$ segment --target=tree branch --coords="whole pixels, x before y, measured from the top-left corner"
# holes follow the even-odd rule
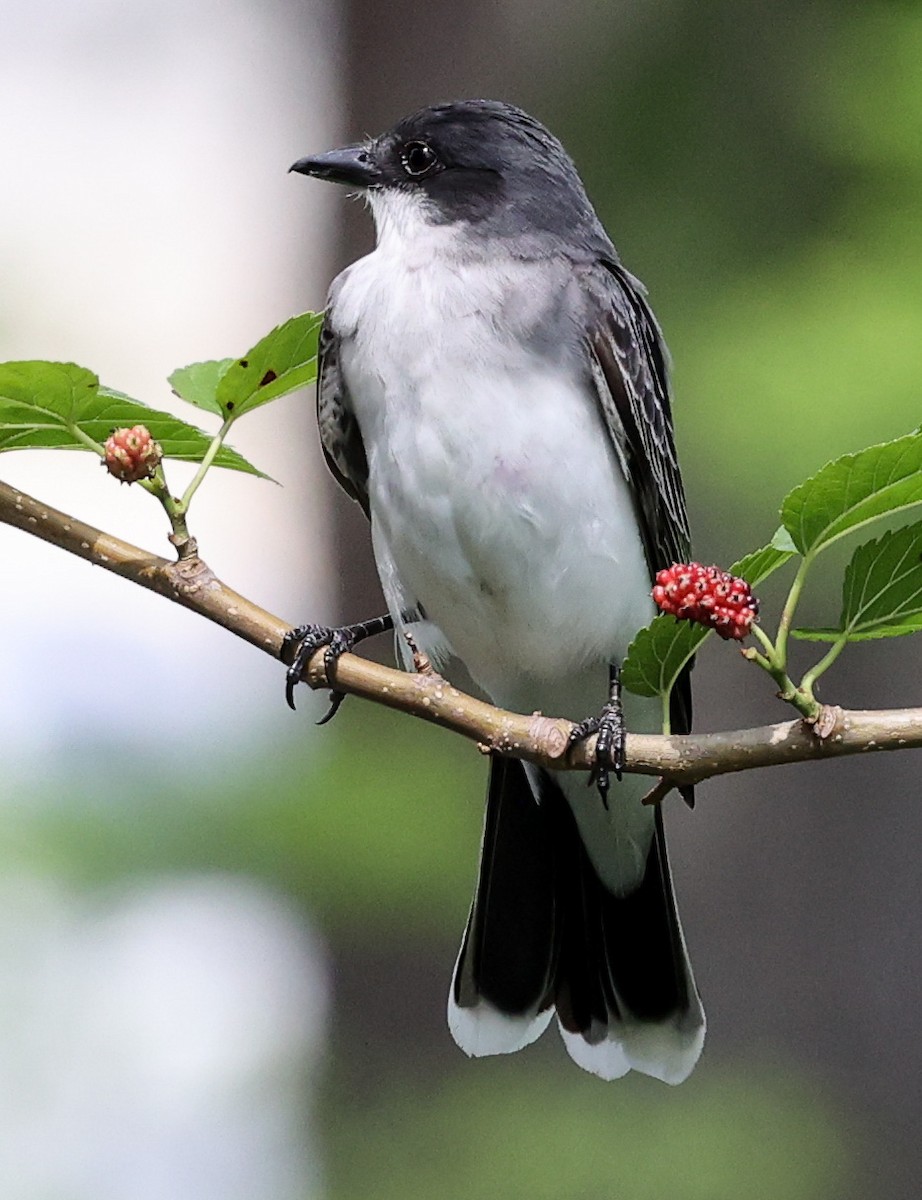
[[[695,783],[714,776],[756,768],[860,753],[922,746],[922,708],[848,711],[826,706],[815,727],[802,719],[730,732],[670,736],[630,733],[627,743],[626,771],[665,779],[670,786]],[[441,725],[476,742],[483,753],[503,753],[555,769],[590,769],[594,763],[595,738],[567,750],[572,721],[540,715],[521,715],[507,712],[461,692],[431,670],[409,675],[347,653],[336,663],[331,680],[326,679],[322,648],[313,656],[305,672],[305,682],[315,690],[330,686]],[[290,625],[229,588],[196,555],[177,562],[161,558],[39,502],[0,481],[0,521],[31,534],[189,608],[280,660]],[[656,787],[650,797],[659,801],[668,789]]]

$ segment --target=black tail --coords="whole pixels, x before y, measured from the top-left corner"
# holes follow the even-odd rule
[[[515,1050],[531,1041],[545,1028],[555,1007],[568,1051],[582,1067],[610,1079],[633,1068],[674,1083],[686,1077],[700,1054],[705,1022],[689,965],[674,900],[660,810],[655,810],[653,835],[643,880],[633,893],[619,898],[603,885],[585,849],[568,802],[549,774],[540,773],[540,803],[536,799],[522,763],[498,758],[492,763],[479,881],[456,969],[449,1004],[449,1021],[456,1040],[468,1053],[480,1055]]]

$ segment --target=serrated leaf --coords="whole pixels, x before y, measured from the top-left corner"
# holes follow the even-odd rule
[[[919,631],[922,626],[922,522],[883,534],[879,539],[865,543],[856,549],[845,571],[842,612],[838,629],[797,630],[795,636],[807,640],[837,641],[844,635],[849,641],[898,636]]]
[[[238,417],[259,406],[315,381],[317,370],[317,346],[322,314],[306,313],[295,317],[274,329],[243,356],[230,364],[217,384],[216,395],[222,415]]]
[[[99,386],[98,377],[92,372],[75,364],[34,361],[0,363],[0,450],[27,448],[87,447],[68,430],[68,422],[95,402]]]
[[[703,626],[680,620],[662,612],[647,626],[639,631],[631,643],[621,668],[621,680],[623,687],[637,695],[652,697],[666,694],[671,689],[682,670],[711,631]]]
[[[922,434],[917,432],[888,443],[873,446],[856,454],[847,455],[826,465],[815,475],[789,493],[782,505],[782,521],[801,554],[815,553],[840,537],[872,521],[922,502]]]
[[[621,671],[621,683],[628,691],[645,696],[665,696],[674,685],[680,673],[712,630],[688,621],[680,621],[668,614],[662,613],[636,635],[630,646]],[[731,573],[742,577],[752,586],[757,585],[791,558],[796,550],[775,546],[776,539],[784,545],[785,539],[776,534],[771,543],[743,557],[729,568]]]
[[[917,614],[896,625],[879,625],[870,630],[851,633],[848,637],[848,642],[857,642],[904,636],[922,631],[922,615]]]
[[[230,366],[235,360],[231,358],[220,360],[211,360],[190,364],[173,372],[169,377],[170,386],[176,396],[204,410],[212,412],[223,417],[224,412],[216,394],[219,381]]]
[[[94,373],[75,364],[31,361],[0,364],[0,451],[32,448],[55,449],[92,449],[87,440],[101,445],[115,428],[144,423],[161,446],[166,457],[200,462],[212,440],[211,436],[171,415],[151,408],[119,392],[100,386]],[[224,446],[215,461],[222,466],[262,476],[261,472],[235,451]]]

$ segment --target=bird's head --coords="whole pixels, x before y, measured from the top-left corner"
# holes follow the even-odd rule
[[[589,242],[597,249],[600,237],[607,243],[573,163],[559,141],[540,123],[516,107],[499,101],[471,100],[430,106],[402,119],[392,129],[372,140],[296,161],[290,170],[346,185],[366,194],[379,225],[398,219],[404,224],[454,225],[460,223],[475,226],[482,239],[518,237],[530,245],[543,236],[563,237],[576,246]]]

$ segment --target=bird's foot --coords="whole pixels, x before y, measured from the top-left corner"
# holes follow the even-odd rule
[[[617,780],[621,780],[625,761],[626,731],[624,719],[619,668],[612,666],[610,670],[610,693],[608,702],[604,705],[599,715],[587,718],[576,725],[570,734],[569,741],[571,746],[593,735],[597,735],[595,764],[589,776],[588,786],[595,785],[607,810],[610,785],[610,772],[614,773]]]
[[[294,689],[301,680],[308,663],[318,649],[325,647],[324,668],[329,683],[331,669],[342,655],[352,651],[357,644],[369,637],[393,629],[393,621],[389,614],[362,622],[337,628],[311,624],[299,626],[289,631],[284,638],[280,656],[282,661],[290,664],[286,673],[286,700],[290,708],[295,709]],[[345,696],[334,689],[330,694],[331,707],[318,724],[325,724],[335,716]]]

